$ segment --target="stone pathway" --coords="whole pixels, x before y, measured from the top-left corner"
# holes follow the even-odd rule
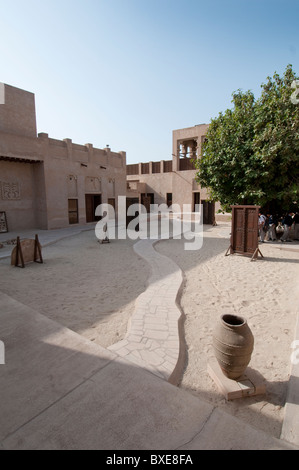
[[[138,241],[134,246],[135,252],[149,263],[152,269],[152,274],[149,280],[149,285],[145,292],[138,297],[125,339],[109,347],[111,351],[148,370],[171,383],[176,384],[184,363],[184,348],[180,348],[180,321],[183,317],[176,301],[183,279],[182,273],[178,266],[170,259],[156,252],[154,245],[158,241],[146,239]]]

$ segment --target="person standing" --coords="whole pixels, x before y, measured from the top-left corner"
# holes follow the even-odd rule
[[[267,214],[268,226],[268,240],[275,241],[277,240],[276,233],[276,228],[277,222],[275,216],[270,214]]]
[[[282,224],[283,222],[284,228],[284,232],[280,240],[281,242],[288,241],[292,241],[288,239],[290,231],[290,230],[294,222],[293,217],[293,212],[291,211],[290,210],[284,218]]]
[[[260,241],[263,243],[264,243],[265,233],[264,228],[266,221],[266,216],[260,212],[259,213],[258,225]]]

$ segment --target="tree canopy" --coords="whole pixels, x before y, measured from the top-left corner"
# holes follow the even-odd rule
[[[299,102],[296,98],[298,90],[293,88],[299,85],[291,65],[288,65],[282,78],[276,72],[272,78],[268,77],[266,83],[261,85],[262,91],[261,96],[256,100],[252,92],[239,90],[232,95],[233,108],[220,113],[218,117],[212,120],[207,133],[207,139],[203,145],[201,158],[196,162],[197,174],[197,180],[201,186],[209,189],[210,199],[221,203],[222,208],[229,211],[231,205],[240,204],[251,204],[264,206],[275,201],[276,205],[287,210],[291,204],[299,203]]]

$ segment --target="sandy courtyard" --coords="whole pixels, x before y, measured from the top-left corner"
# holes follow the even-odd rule
[[[291,344],[293,340],[299,305],[299,252],[280,250],[280,243],[266,243],[260,246],[265,259],[252,262],[245,256],[224,256],[229,244],[229,225],[222,224],[217,227],[206,227],[203,249],[196,251],[184,251],[184,240],[165,240],[156,244],[156,250],[174,260],[184,273],[184,285],[180,299],[180,305],[185,315],[185,335],[187,359],[180,386],[274,436],[280,436],[290,366]],[[43,249],[44,265],[32,264],[23,270],[11,267],[8,259],[0,260],[1,291],[106,348],[121,340],[125,336],[129,319],[133,312],[136,298],[146,289],[150,271],[147,263],[133,251],[134,242],[129,240],[117,240],[109,244],[99,245],[92,230],[63,240]],[[208,359],[213,357],[212,335],[216,320],[224,313],[234,313],[245,317],[255,337],[255,347],[250,366],[264,377],[267,389],[267,395],[226,402],[217,389],[207,372]]]
[[[98,243],[93,230],[64,239],[43,249],[44,265],[30,264],[24,269],[11,267],[8,259],[2,260],[0,264],[1,291],[50,318],[104,347],[108,347],[123,338],[127,330],[127,323],[133,311],[135,300],[146,288],[149,272],[149,268],[144,260],[135,254],[133,247],[134,242],[129,240],[120,240],[107,244],[102,245]]]
[[[299,306],[299,252],[280,250],[281,246],[280,242],[260,244],[260,249],[265,258],[252,263],[249,258],[237,255],[224,257],[229,244],[226,225],[205,229],[203,248],[197,252],[185,252],[182,241],[178,240],[161,241],[156,247],[157,251],[172,258],[184,272],[185,283],[180,303],[186,316],[185,325],[185,336],[187,352],[187,362],[180,386],[217,406],[223,407],[227,411],[276,437],[280,437],[287,387],[291,364],[290,360]],[[263,376],[268,394],[259,396],[234,400],[227,402],[219,391],[207,372],[208,358],[213,358],[212,339],[213,330],[219,317],[226,313],[241,315],[247,320],[255,339],[255,344],[250,367]],[[295,243],[288,243],[283,246],[287,248]]]

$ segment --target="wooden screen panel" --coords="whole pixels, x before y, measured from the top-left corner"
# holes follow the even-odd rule
[[[233,227],[234,241],[232,245],[234,250],[235,251],[240,252],[244,252],[245,250],[245,223],[244,225],[245,219],[245,212],[243,208],[236,208],[234,214],[234,229]]]
[[[231,243],[231,247],[234,252],[245,254],[253,254],[258,247],[258,215],[260,207],[258,206],[232,206],[232,226]]]
[[[248,209],[250,208],[244,210],[246,210],[246,228],[247,226],[246,235],[245,252],[250,253],[254,253],[258,245],[258,213],[256,209]]]

